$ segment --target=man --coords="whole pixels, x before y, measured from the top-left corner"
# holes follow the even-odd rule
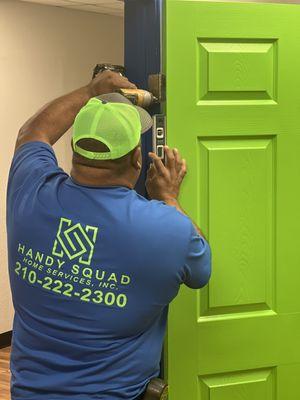
[[[147,187],[151,202],[140,196],[133,189],[139,176],[142,163],[139,135],[151,126],[151,119],[146,111],[135,107],[122,96],[113,92],[120,88],[135,88],[127,79],[113,72],[107,71],[100,74],[88,85],[51,102],[26,122],[19,132],[9,177],[7,204],[7,226],[10,276],[15,312],[11,361],[12,379],[12,400],[93,400],[139,399],[149,380],[159,374],[159,364],[166,324],[168,305],[176,295],[182,282],[192,288],[200,288],[208,282],[210,275],[210,250],[200,231],[182,211],[177,199],[180,186],[186,172],[186,165],[176,149],[166,148],[166,165],[155,154],[150,153],[153,162],[148,174]],[[58,167],[52,146],[73,124],[73,165],[70,177]]]

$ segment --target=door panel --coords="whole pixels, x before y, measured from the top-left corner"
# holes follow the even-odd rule
[[[216,104],[216,102],[226,104],[236,101],[243,104],[245,102],[252,104],[267,104],[276,101],[276,95],[277,87],[275,78],[277,69],[277,39],[251,39],[204,39],[198,38],[198,50],[199,100],[200,104]]]
[[[228,399],[232,400],[247,399],[255,399],[272,400],[275,392],[274,377],[274,371],[273,367],[268,369],[265,369],[227,374],[216,375],[204,377],[200,379],[200,387],[201,399],[206,400],[210,399],[213,400],[219,400]]]
[[[178,147],[188,162],[188,173],[182,188],[181,204],[204,230],[212,247],[213,271],[209,286],[197,291],[183,287],[170,308],[167,342],[168,362],[167,366],[171,400],[196,399],[207,400],[294,400],[300,397],[300,388],[296,378],[300,376],[300,270],[299,222],[300,218],[300,91],[300,6],[283,4],[225,3],[166,0],[166,55],[168,140],[170,145]]]
[[[274,169],[273,167],[274,147],[273,138],[254,138],[235,138],[207,140],[199,140],[199,151],[198,156],[203,174],[200,184],[200,198],[207,199],[207,211],[211,234],[210,239],[216,248],[222,250],[215,253],[214,262],[218,265],[222,264],[229,267],[215,270],[208,292],[202,296],[200,315],[206,315],[257,310],[271,309],[274,302],[273,295],[273,226]],[[222,207],[219,206],[222,198]]]

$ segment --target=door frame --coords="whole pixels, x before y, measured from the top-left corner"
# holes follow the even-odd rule
[[[124,63],[126,76],[140,88],[148,90],[148,75],[162,72],[163,61],[162,60],[162,38],[163,0],[125,0],[124,15],[125,28],[124,43]],[[141,174],[136,186],[137,192],[147,198],[145,187],[146,173],[149,165],[148,152],[152,150],[152,131],[148,130],[142,137],[142,144],[143,164]],[[161,113],[163,105],[159,104],[152,105],[149,111],[151,115]]]
[[[124,10],[124,33],[124,63],[126,76],[140,88],[148,90],[148,75],[153,74],[164,73],[163,41],[164,0],[124,0],[125,5]],[[147,195],[145,187],[146,175],[149,164],[148,152],[152,150],[152,128],[142,135],[142,148],[143,164],[140,177],[135,188],[138,193],[147,198]],[[151,115],[163,113],[165,108],[165,103],[154,104],[148,111]],[[160,376],[162,379],[165,375],[165,356],[164,358],[165,349],[163,349],[160,366]]]

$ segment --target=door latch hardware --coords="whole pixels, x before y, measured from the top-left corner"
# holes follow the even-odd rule
[[[155,114],[153,117],[152,139],[153,147],[153,151],[159,158],[164,159],[164,147],[166,144],[166,116],[163,114]]]

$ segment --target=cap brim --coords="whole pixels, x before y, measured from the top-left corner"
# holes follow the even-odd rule
[[[119,93],[107,93],[109,94],[104,94],[96,97],[99,99],[107,102],[118,103],[122,103],[130,105],[134,107],[138,112],[140,117],[141,127],[141,132],[142,134],[149,130],[152,127],[153,123],[152,117],[150,115],[146,110],[141,107],[135,105],[128,99]]]

